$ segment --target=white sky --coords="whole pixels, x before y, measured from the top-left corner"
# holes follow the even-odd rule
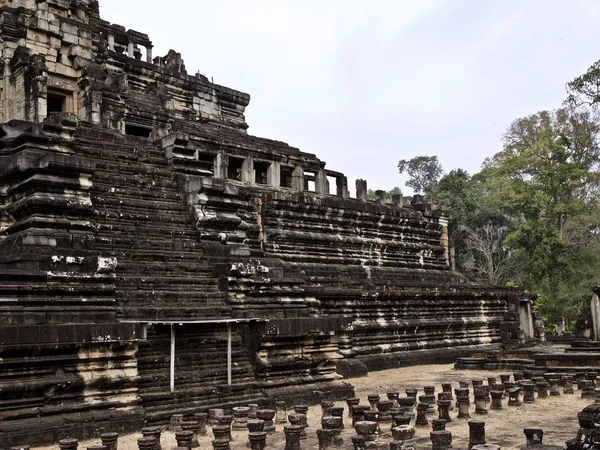
[[[248,93],[253,97],[246,113],[250,134],[285,141],[327,162],[327,168],[346,173],[352,192],[355,178],[366,178],[370,188],[388,190],[397,185],[409,192],[397,170],[397,161],[420,155],[438,155],[446,171],[461,167],[475,174],[485,159],[501,149],[501,136],[512,120],[541,110],[559,107],[565,96],[565,83],[582,73],[600,57],[600,1],[596,0],[293,0],[99,0],[103,19],[149,34],[154,46],[154,56],[165,55],[171,48],[181,52],[190,75],[199,70],[217,83]]]

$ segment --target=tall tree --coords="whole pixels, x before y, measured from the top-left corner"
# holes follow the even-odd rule
[[[567,92],[568,96],[566,102],[569,105],[573,107],[577,107],[585,105],[590,106],[595,108],[600,102],[600,61],[597,61],[590,67],[586,73],[577,77],[566,85]]]
[[[485,162],[481,176],[486,180],[489,191],[488,199],[506,215],[518,221],[517,227],[506,237],[505,244],[511,251],[511,260],[517,261],[518,281],[540,293],[542,307],[553,314],[559,312],[572,317],[575,305],[589,299],[590,290],[598,277],[588,277],[583,283],[578,274],[579,261],[584,260],[593,265],[600,276],[600,258],[590,248],[598,245],[597,238],[589,232],[597,210],[596,193],[599,187],[600,146],[598,140],[600,125],[598,118],[594,113],[584,109],[560,109],[556,111],[545,111],[514,121],[504,136],[504,149]],[[568,296],[563,290],[568,286]]]
[[[405,185],[410,187],[418,194],[422,193],[429,194],[432,190],[439,180],[443,173],[443,169],[436,156],[418,156],[408,160],[401,160],[398,164],[399,173],[401,174],[405,172],[409,175],[409,181]]]

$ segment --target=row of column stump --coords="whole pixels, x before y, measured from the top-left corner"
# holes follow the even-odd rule
[[[471,388],[475,402],[474,415],[488,415],[488,404],[490,410],[504,410],[503,399],[508,398],[507,406],[518,406],[551,396],[574,393],[579,389],[583,398],[594,398],[600,404],[600,393],[596,373],[580,375],[560,375],[552,373],[536,372],[529,374],[514,372],[512,382],[510,374],[500,375],[500,381],[495,377],[489,377],[487,385],[480,379],[459,382],[459,387],[453,389],[452,383],[442,383],[442,392],[435,395],[435,386],[424,386],[422,395],[418,395],[418,389],[405,389],[406,397],[401,397],[399,392],[388,392],[386,400],[375,394],[367,395],[368,405],[361,405],[358,398],[347,399],[347,415],[356,433],[351,439],[355,450],[378,449],[378,436],[388,435],[387,425],[391,434],[390,450],[409,450],[414,448],[415,427],[433,427],[430,436],[433,450],[445,450],[452,447],[452,434],[444,428],[452,419],[451,411],[456,411],[456,419],[470,419]],[[175,450],[199,448],[198,436],[206,436],[210,425],[214,438],[212,445],[214,450],[229,450],[232,439],[232,430],[248,430],[247,447],[253,450],[265,450],[268,435],[276,433],[276,423],[284,424],[285,450],[298,450],[302,447],[301,442],[308,438],[308,405],[295,405],[289,412],[285,402],[275,402],[276,409],[262,409],[256,404],[233,408],[230,415],[224,409],[211,409],[207,412],[197,413],[187,420],[181,414],[172,416],[169,428],[175,435],[177,446]],[[316,430],[320,450],[343,446],[344,413],[345,407],[336,407],[333,402],[325,400],[321,402],[321,429]],[[500,450],[499,446],[487,444],[485,436],[485,421],[469,420],[469,449],[482,450]],[[160,445],[162,430],[159,426],[142,428],[142,436],[137,442],[139,450],[163,450]],[[101,445],[87,447],[88,450],[117,450],[118,434],[105,432],[101,437]],[[542,443],[543,431],[538,429],[524,429],[528,446]],[[78,450],[78,441],[74,439],[64,439],[59,442],[60,450]],[[28,446],[10,448],[10,450],[29,450]],[[429,417],[436,414],[436,405],[438,418],[430,421]]]

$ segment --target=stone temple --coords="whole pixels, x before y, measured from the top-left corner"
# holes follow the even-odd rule
[[[309,403],[352,396],[353,386],[344,379],[374,370],[416,363],[452,361],[459,355],[502,342],[509,346],[537,337],[530,299],[519,290],[474,285],[449,269],[446,224],[443,212],[417,195],[405,205],[399,195],[388,204],[380,191],[376,201],[367,201],[367,182],[357,180],[355,198],[351,197],[347,178],[313,155],[281,142],[248,135],[244,113],[251,96],[188,73],[181,55],[173,50],[163,57],[153,57],[150,37],[100,19],[97,0],[4,0],[0,2],[0,104],[0,442],[6,444],[55,442],[64,437],[84,438],[103,430],[122,432],[168,421],[173,413],[192,414],[210,407],[299,400]]]

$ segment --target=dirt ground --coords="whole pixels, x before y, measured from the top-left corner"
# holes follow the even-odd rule
[[[504,399],[505,410],[499,411],[491,411],[486,415],[477,415],[470,413],[473,419],[486,421],[486,443],[499,445],[504,449],[518,449],[526,444],[523,428],[540,428],[544,430],[544,444],[558,445],[562,446],[566,440],[574,438],[578,430],[577,413],[592,402],[588,399],[581,399],[577,390],[575,395],[564,395],[542,399],[532,404],[525,404],[519,407],[508,407]],[[453,387],[458,387],[459,381],[498,376],[499,372],[477,371],[455,371],[451,365],[426,365],[370,373],[369,377],[349,380],[356,387],[356,397],[361,398],[361,404],[368,404],[367,394],[379,394],[383,399],[388,391],[399,391],[403,397],[405,388],[418,388],[421,396],[423,386],[430,385],[436,386],[436,394],[441,391],[441,383],[452,382]],[[445,428],[453,433],[453,447],[467,447],[469,433],[466,419],[455,419],[457,411],[451,411],[452,422]],[[302,441],[302,449],[318,449],[318,442],[315,430],[320,428],[321,408],[313,405],[308,412],[309,426],[307,430],[309,439]],[[276,433],[267,437],[267,450],[284,448],[283,424],[278,424]],[[416,427],[416,447],[420,449],[428,449],[432,447],[429,437],[430,427]],[[120,437],[118,446],[119,450],[137,450],[137,439],[142,435],[139,433]],[[246,449],[247,432],[233,431],[233,440],[230,445],[232,450]],[[350,437],[354,434],[350,420],[345,413],[344,448],[349,450],[353,448]],[[170,450],[177,446],[173,433],[164,431],[161,440],[162,450]],[[388,425],[384,424],[377,442],[386,448],[391,438]],[[209,436],[199,437],[200,449],[211,449],[212,434],[209,429]],[[100,440],[96,439],[80,443],[79,449],[100,444]],[[38,447],[39,450],[58,450],[58,445],[49,447]],[[343,402],[338,402],[336,406],[348,406]],[[470,411],[474,411],[473,400]]]

